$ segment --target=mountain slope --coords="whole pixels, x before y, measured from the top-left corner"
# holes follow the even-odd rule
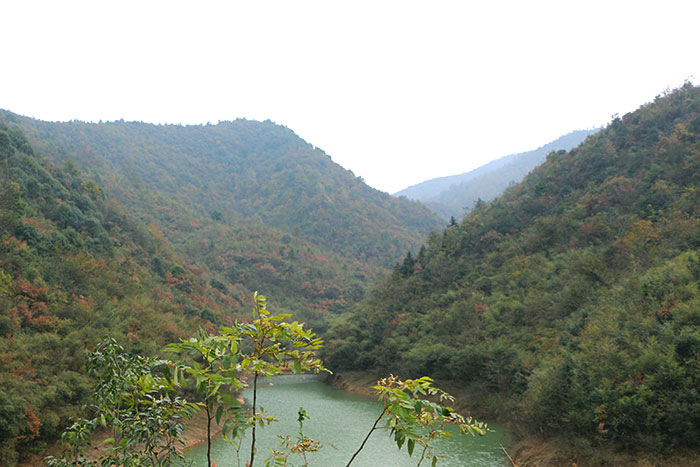
[[[407,249],[416,249],[427,233],[442,222],[419,202],[397,199],[373,189],[287,129],[273,123],[242,120],[199,126],[159,125],[131,122],[92,123],[74,122],[44,122],[0,111],[0,116],[22,129],[36,149],[60,165],[69,159],[105,188],[105,193],[118,199],[130,212],[170,244],[188,265],[199,269],[242,300],[257,289],[275,298],[277,310],[292,313],[322,333],[327,315],[344,312],[362,297],[371,281],[386,273]]]
[[[684,448],[698,451],[700,443],[700,281],[700,89],[688,84],[615,121],[574,150],[551,153],[546,162],[496,200],[480,205],[459,224],[448,227],[442,234],[433,234],[416,258],[411,255],[351,314],[339,318],[328,333],[328,359],[335,368],[375,368],[402,372],[407,376],[428,374],[470,387],[492,410],[551,436],[563,436],[589,448],[571,454],[585,459],[598,445],[661,452]]]
[[[220,223],[238,226],[251,225],[273,229],[307,240],[318,246],[381,268],[390,267],[405,250],[417,246],[421,238],[442,223],[420,203],[397,199],[371,188],[286,128],[271,123],[242,120],[202,126],[156,125],[131,122],[116,122],[96,124],[78,122],[56,123],[43,122],[5,113],[6,117],[20,125],[36,147],[61,162],[67,152],[73,155],[77,165],[100,181],[126,205],[147,219],[155,217],[167,236],[179,245],[178,234],[195,229],[191,224],[208,222],[212,216]]]
[[[60,167],[50,164],[36,152],[17,127],[0,122],[0,389],[0,465],[12,466],[25,455],[42,451],[46,442],[54,439],[78,412],[80,406],[90,401],[91,383],[84,373],[84,349],[109,335],[124,343],[131,352],[153,354],[165,344],[194,333],[198,326],[210,328],[216,323],[232,323],[230,310],[240,303],[235,289],[226,294],[210,284],[211,277],[203,271],[188,266],[172,252],[167,242],[134,218],[93,180],[83,177],[71,161]]]
[[[530,171],[543,162],[548,154],[553,151],[572,149],[584,141],[590,135],[599,130],[577,130],[561,137],[535,150],[506,156],[466,173],[433,179],[409,187],[394,194],[396,197],[405,196],[410,199],[422,201],[436,213],[446,219],[453,217],[459,220],[463,217],[465,210],[469,211],[477,200],[488,201],[501,194],[509,185],[521,181]]]
[[[419,203],[396,202],[388,195],[370,189],[282,127],[243,121],[235,132],[223,124],[215,128],[159,127],[141,124],[92,125],[73,122],[64,126],[29,120],[4,111],[0,124],[0,365],[0,465],[14,465],[20,456],[40,451],[45,442],[54,439],[89,398],[91,383],[84,375],[82,350],[111,335],[133,352],[153,354],[165,344],[194,333],[199,326],[209,329],[248,315],[248,301],[252,291],[261,290],[273,297],[276,310],[290,311],[322,332],[327,315],[344,311],[363,297],[367,285],[386,269],[389,258],[418,240],[410,238],[436,219]],[[217,130],[223,133],[218,143],[240,152],[211,155]],[[321,195],[326,205],[311,209]],[[297,217],[285,215],[286,208],[297,210]],[[295,196],[294,179],[300,182],[299,196]],[[336,223],[323,219],[335,211]],[[197,136],[172,136],[192,130]],[[79,165],[83,164],[91,178],[82,175]],[[278,229],[266,226],[263,221],[279,224]],[[31,133],[30,143],[21,128]]]

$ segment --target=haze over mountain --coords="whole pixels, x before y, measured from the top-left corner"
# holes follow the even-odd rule
[[[432,179],[413,185],[394,194],[398,197],[404,196],[410,199],[422,201],[436,213],[445,219],[452,217],[459,220],[472,208],[477,200],[488,201],[501,194],[509,185],[519,182],[531,171],[545,160],[547,155],[553,151],[572,149],[585,140],[587,136],[595,133],[599,129],[573,131],[535,150],[508,155],[488,163],[471,171],[465,173]]]
[[[327,356],[332,367],[397,372],[408,377],[426,374],[453,382],[456,387],[469,388],[469,402],[518,420],[528,437],[560,438],[567,452],[561,458],[549,457],[550,464],[561,465],[582,461],[589,465],[616,464],[609,459],[620,449],[664,455],[689,449],[694,460],[700,447],[700,167],[700,88],[687,84],[614,121],[573,150],[555,152],[522,181],[492,201],[478,205],[463,221],[433,235],[416,256],[408,254],[394,272],[377,286],[355,312],[338,318],[328,334]]]

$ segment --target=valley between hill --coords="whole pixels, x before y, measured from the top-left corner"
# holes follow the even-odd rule
[[[518,443],[512,448],[524,466],[568,462],[587,465],[694,461],[700,448],[700,89],[689,83],[618,119],[574,149],[553,152],[530,174],[493,201],[479,203],[462,221],[445,225],[422,204],[376,191],[286,128],[267,122],[240,121],[190,127],[123,122],[93,124],[40,122],[2,110],[0,120],[0,464],[11,465],[42,452],[91,399],[96,381],[85,373],[86,350],[108,335],[123,343],[130,355],[161,357],[164,345],[249,318],[253,290],[265,291],[276,313],[291,312],[326,339],[321,358],[335,371],[357,375],[397,373],[408,378],[430,374],[477,412],[508,422]]]

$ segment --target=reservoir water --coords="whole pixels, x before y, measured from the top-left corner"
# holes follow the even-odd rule
[[[320,467],[344,466],[359,446],[381,411],[381,403],[374,398],[350,393],[329,386],[313,375],[286,375],[259,380],[258,401],[267,414],[274,415],[279,421],[257,430],[257,441],[256,466],[264,466],[272,448],[277,448],[280,444],[279,435],[290,435],[294,440],[298,432],[297,413],[300,407],[304,407],[310,419],[304,423],[304,434],[322,443],[323,447],[319,452],[306,455],[314,457],[309,465]],[[457,435],[441,441],[436,452],[446,457],[438,461],[438,466],[447,467],[488,466],[508,466],[507,461],[499,445],[505,443],[504,431],[501,427],[488,425],[496,431],[481,437],[464,436]],[[385,430],[376,430],[352,465],[358,467],[403,467],[416,466],[420,457],[419,445],[410,458],[405,446],[399,451]],[[223,439],[216,439],[212,444],[212,459],[216,461],[219,467],[239,466],[235,449]],[[195,466],[206,466],[206,443],[186,451],[187,458],[193,460]],[[250,443],[248,433],[240,454],[240,466],[244,466],[250,451],[245,449]],[[290,459],[290,465],[301,465],[300,458],[293,455]],[[252,391],[248,390],[243,393],[247,403],[251,403]],[[429,466],[430,462],[424,461],[422,466]]]

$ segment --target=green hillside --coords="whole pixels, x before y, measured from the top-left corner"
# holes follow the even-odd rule
[[[369,187],[283,127],[267,123],[241,121],[196,127],[164,126],[118,122],[102,124],[40,122],[2,111],[0,115],[0,402],[0,465],[14,465],[19,457],[41,452],[89,399],[92,384],[84,374],[84,351],[109,334],[136,354],[155,355],[165,344],[194,334],[199,325],[210,330],[248,312],[251,293],[258,289],[274,297],[276,310],[291,312],[322,332],[328,317],[348,310],[364,296],[367,286],[440,222],[421,204],[393,198]]]
[[[44,122],[0,111],[0,117],[21,128],[35,148],[59,165],[70,158],[133,215],[169,243],[186,264],[207,272],[226,290],[237,288],[239,296],[248,296],[257,289],[278,298],[277,309],[292,313],[322,332],[327,314],[344,312],[359,300],[371,282],[385,273],[409,249],[416,250],[429,231],[445,224],[420,203],[397,199],[373,189],[286,128],[272,123],[242,120],[211,125],[157,125],[133,122],[88,123],[80,122]]]
[[[59,123],[38,121],[5,112],[5,117],[18,124],[37,148],[60,162],[70,153],[77,165],[99,181],[125,205],[148,220],[154,219],[169,238],[179,245],[188,243],[188,239],[179,237],[210,225],[212,219],[225,225],[275,229],[339,254],[382,268],[390,267],[406,250],[417,247],[427,233],[444,224],[420,203],[396,199],[369,186],[334,162],[322,151],[305,142],[289,129],[269,122],[239,120],[211,125],[156,125],[133,122],[88,123],[76,122]]]
[[[500,195],[512,184],[519,182],[538,165],[545,161],[547,155],[553,151],[573,149],[598,129],[573,131],[535,150],[509,155],[493,161],[466,173],[433,179],[409,187],[394,194],[398,197],[402,196],[423,202],[437,214],[446,219],[461,219],[473,206],[477,200],[488,201]]]
[[[408,255],[353,313],[337,320],[328,334],[328,360],[334,368],[395,370],[406,376],[428,374],[467,388],[493,412],[527,426],[529,435],[565,436],[570,450],[585,459],[597,445],[665,453],[677,448],[700,449],[700,89],[688,84],[615,121],[574,150],[556,152],[520,183],[492,202],[479,204],[462,222],[433,235],[417,255]]]
[[[117,338],[134,353],[153,354],[166,343],[191,335],[200,326],[210,329],[217,323],[231,323],[231,311],[241,304],[237,289],[223,294],[209,275],[200,269],[185,264],[173,254],[167,242],[134,218],[115,200],[107,196],[94,180],[84,177],[71,161],[61,166],[52,165],[34,151],[22,133],[15,126],[0,123],[0,465],[13,465],[22,456],[41,452],[47,442],[55,438],[90,398],[92,386],[84,371],[84,348],[93,345],[107,335]]]

